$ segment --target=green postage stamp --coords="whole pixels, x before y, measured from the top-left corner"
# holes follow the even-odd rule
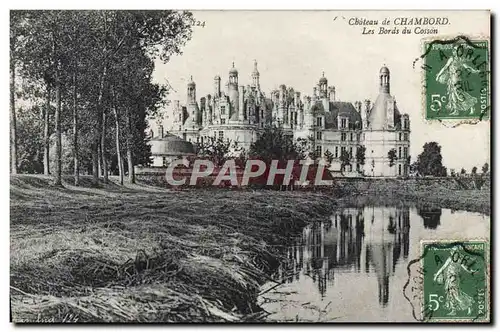
[[[445,40],[441,39],[428,40],[423,43],[424,51],[422,57],[424,61],[424,76],[425,116],[427,120],[456,120],[460,119],[471,120],[481,120],[489,118],[490,109],[490,71],[489,48],[488,40],[469,39],[463,35],[452,39]]]
[[[480,322],[489,320],[489,309],[488,266],[487,262],[488,248],[486,241],[468,241],[464,242],[423,242],[423,255],[422,266],[424,271],[423,290],[424,320],[429,321],[445,321],[449,322],[460,321]]]

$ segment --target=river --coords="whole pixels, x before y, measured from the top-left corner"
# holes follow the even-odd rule
[[[408,278],[407,268],[409,261],[418,257],[422,240],[441,239],[445,240],[476,239],[489,239],[490,227],[490,217],[477,213],[445,209],[418,207],[366,206],[340,209],[324,222],[306,226],[292,246],[282,248],[288,259],[273,276],[280,284],[269,282],[262,287],[263,293],[259,298],[259,305],[271,314],[266,318],[270,321],[335,322],[414,321],[410,304],[403,295],[403,288]]]

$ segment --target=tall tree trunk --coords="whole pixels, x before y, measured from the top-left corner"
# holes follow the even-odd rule
[[[77,86],[77,73],[75,68],[75,72],[73,76],[73,135],[73,148],[74,170],[74,185],[79,187],[80,181],[79,176],[80,170],[79,153],[78,136],[79,126],[78,121]]]
[[[97,154],[98,172],[98,177],[101,178],[102,176],[102,157],[100,141],[101,140],[99,139],[96,144],[97,144]],[[98,137],[100,138],[100,136]]]
[[[18,164],[17,155],[17,146],[16,125],[15,102],[15,64],[14,59],[10,59],[10,138],[11,160],[11,174],[17,174],[17,168]],[[13,55],[11,52],[11,58]]]
[[[101,156],[102,161],[103,175],[103,179],[105,183],[108,183],[108,171],[106,155],[106,113],[103,109],[102,114],[102,120],[101,147],[101,152],[102,158]]]
[[[115,97],[114,90],[112,90],[112,106],[115,119],[116,144],[116,148],[117,160],[119,171],[119,177],[120,185],[124,185],[124,168],[123,159],[121,155],[120,140],[120,133],[119,116],[115,101]]]
[[[50,143],[49,128],[50,114],[50,110],[51,104],[50,106],[51,98],[51,90],[49,86],[47,86],[46,103],[45,111],[44,116],[44,174],[46,175],[50,175],[49,160],[49,151]]]
[[[60,122],[61,114],[61,83],[58,77],[56,79],[56,98],[55,121],[56,145],[56,168],[55,181],[55,185],[62,185],[62,151],[61,128],[61,120]]]
[[[132,142],[131,137],[132,139],[131,115],[129,109],[126,113],[126,119],[127,135],[127,152],[128,170],[128,174],[129,182],[133,184],[135,181],[134,163],[133,161]]]
[[[98,95],[97,102],[97,127],[95,130],[94,140],[96,145],[97,161],[98,166],[96,176],[101,178],[102,174],[102,162],[101,158],[102,158],[101,146],[102,124],[102,114],[103,110],[102,105],[105,83],[107,72],[107,66],[108,65],[104,64],[102,73],[100,78]],[[99,180],[96,180],[96,185]]]
[[[98,155],[98,145],[94,141],[91,145],[92,163],[92,176],[93,174],[92,181],[92,185],[96,187],[98,186],[99,182],[99,178],[98,174],[99,170]]]

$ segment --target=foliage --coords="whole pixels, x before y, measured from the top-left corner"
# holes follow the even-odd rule
[[[357,147],[356,156],[356,160],[359,165],[364,165],[365,163],[365,161],[366,147],[361,145]]]
[[[331,164],[334,159],[334,156],[332,152],[331,152],[327,149],[324,154],[325,160],[327,161],[328,165],[332,165]]]
[[[197,155],[200,157],[205,158],[213,162],[215,166],[222,166],[232,153],[232,155],[240,155],[244,153],[242,147],[238,146],[237,143],[228,139],[225,140],[222,138],[209,137],[202,142],[198,144],[197,149]]]
[[[267,127],[260,133],[256,141],[251,144],[249,152],[249,157],[251,158],[263,160],[265,162],[270,164],[272,160],[277,160],[281,162],[284,162],[288,160],[300,160],[304,158],[307,141],[300,140],[296,143],[294,142],[291,136],[285,135],[281,127]]]
[[[117,165],[117,148],[116,137],[119,128],[118,142],[121,147],[120,156],[127,154],[129,168],[137,164],[149,164],[150,153],[146,135],[147,120],[152,117],[163,107],[168,91],[167,87],[153,83],[154,59],[158,58],[166,63],[173,54],[180,54],[182,48],[191,37],[194,18],[190,12],[162,10],[155,11],[85,10],[77,11],[42,10],[38,11],[11,11],[11,59],[15,59],[17,76],[16,85],[23,86],[18,98],[34,105],[31,109],[37,112],[37,116],[17,115],[21,122],[17,137],[23,151],[30,140],[36,141],[37,148],[27,149],[28,153],[21,153],[20,169],[25,172],[39,172],[40,154],[47,145],[43,131],[44,121],[50,132],[55,132],[56,143],[61,147],[63,136],[73,145],[71,151],[84,170],[92,171],[92,158],[97,151],[97,145],[102,146],[102,156],[113,172]],[[52,164],[60,165],[63,157],[57,148],[50,154]],[[45,119],[38,116],[45,112],[47,102],[51,104]],[[35,117],[37,121],[31,124],[24,120]],[[54,103],[57,94],[60,98],[61,103]],[[28,132],[37,137],[25,137]],[[62,171],[70,171],[68,167]]]
[[[40,110],[36,105],[31,108],[19,108],[16,113],[17,121],[17,126],[16,126],[18,141],[18,171],[21,173],[43,173],[43,151],[42,153],[43,143],[42,139],[43,135],[43,121],[40,115]]]
[[[483,174],[487,174],[489,170],[489,165],[490,164],[486,163],[482,166],[482,172]]]
[[[460,174],[465,175],[466,174],[466,170],[463,168],[462,167]]]
[[[471,171],[472,176],[473,175],[476,175],[477,171],[477,167],[475,166],[474,166]]]
[[[345,167],[346,166],[350,164],[350,161],[351,157],[349,153],[345,150],[341,150],[340,160],[341,162],[341,170],[344,171]]]
[[[446,168],[442,164],[441,147],[438,143],[434,142],[429,142],[424,144],[423,148],[423,152],[418,156],[417,161],[417,170],[420,175],[427,176],[446,176]]]
[[[396,149],[392,148],[388,153],[389,165],[390,167],[394,166],[396,158],[397,158]]]

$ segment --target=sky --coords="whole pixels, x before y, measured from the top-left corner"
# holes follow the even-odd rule
[[[482,11],[423,12],[369,11],[193,11],[195,18],[206,25],[193,27],[193,36],[183,49],[183,55],[173,56],[167,64],[157,61],[154,77],[157,82],[170,84],[173,89],[168,99],[186,102],[186,85],[191,75],[197,86],[197,99],[213,93],[213,80],[215,75],[220,75],[224,87],[233,61],[239,72],[239,85],[250,85],[254,59],[258,62],[261,88],[267,95],[281,84],[292,87],[304,95],[311,95],[314,87],[324,71],[330,85],[335,85],[337,100],[352,102],[367,99],[374,101],[378,94],[378,73],[383,64],[390,68],[391,74],[391,93],[396,99],[400,112],[409,114],[411,123],[410,150],[411,158],[415,161],[425,142],[436,141],[442,146],[443,163],[446,167],[458,170],[463,167],[468,171],[475,166],[479,168],[486,162],[490,163],[490,124],[488,120],[474,125],[464,124],[451,128],[454,124],[425,121],[423,114],[422,70],[419,66],[413,67],[413,62],[422,52],[422,39],[437,36],[421,34],[362,35],[363,26],[347,24],[351,18],[378,20],[380,24],[386,18],[392,20],[399,17],[446,17],[449,24],[438,27],[440,37],[466,33],[471,36],[489,35],[489,13]]]

